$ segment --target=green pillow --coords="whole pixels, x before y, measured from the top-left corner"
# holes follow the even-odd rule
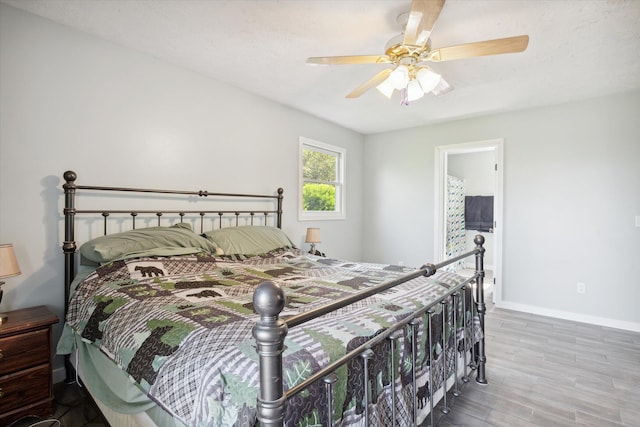
[[[208,253],[216,253],[217,249],[214,243],[193,232],[188,223],[180,223],[170,227],[154,227],[138,229],[99,237],[83,244],[80,248],[81,259],[101,264],[147,252],[154,249],[181,248],[195,248]]]
[[[247,255],[254,255],[263,254],[276,249],[285,248],[291,248],[295,246],[284,232],[278,228],[269,226],[239,226],[219,229],[206,232],[202,235],[221,249],[225,255],[234,255],[238,254]]]

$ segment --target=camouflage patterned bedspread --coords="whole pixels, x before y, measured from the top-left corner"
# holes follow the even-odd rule
[[[411,270],[405,267],[348,262],[311,256],[298,250],[291,250],[243,260],[195,255],[165,258],[141,258],[115,262],[98,268],[79,285],[70,304],[67,322],[83,340],[91,342],[116,363],[154,400],[187,425],[251,426],[255,424],[258,377],[257,356],[251,333],[256,317],[251,303],[253,291],[261,281],[270,280],[282,286],[286,294],[285,316],[318,306],[391,279]],[[316,370],[335,360],[418,307],[435,300],[464,279],[449,273],[442,273],[432,278],[421,278],[289,331],[284,358],[284,381],[287,388],[303,380]],[[362,363],[359,359],[337,370],[334,418],[344,425],[360,424],[363,413]],[[328,425],[322,385],[318,384],[287,403],[286,425],[313,426]],[[389,351],[386,345],[377,349],[372,363],[377,372],[369,386],[377,404],[371,409],[372,425],[389,425]],[[419,407],[425,408],[428,397],[427,371],[432,364],[439,384],[442,380],[442,366],[437,365],[443,347],[434,341],[431,351],[427,351],[427,336],[420,328],[416,335],[419,349],[417,361]],[[407,401],[397,403],[398,417],[410,417],[411,359],[401,362],[396,387]],[[407,332],[399,340],[398,357],[408,352],[411,336]],[[441,315],[433,315],[432,329],[437,337],[442,335]],[[453,356],[453,337],[451,333],[449,348]],[[465,324],[471,324],[467,312]]]

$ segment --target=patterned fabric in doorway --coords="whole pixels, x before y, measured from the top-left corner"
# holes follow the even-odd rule
[[[466,251],[465,209],[465,195],[464,180],[447,174],[447,217],[446,240],[446,258],[450,258],[462,254]],[[456,271],[463,268],[464,264],[464,259],[446,267],[450,271]]]

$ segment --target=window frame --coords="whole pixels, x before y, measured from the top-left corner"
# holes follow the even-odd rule
[[[298,175],[299,179],[298,190],[298,220],[302,221],[319,220],[342,220],[346,218],[346,149],[344,148],[321,142],[304,137],[299,137],[299,146]],[[336,186],[336,209],[333,211],[305,211],[303,208],[303,188],[305,181],[303,174],[303,154],[305,150],[310,150],[332,155],[336,156],[337,164],[337,181],[327,182]]]

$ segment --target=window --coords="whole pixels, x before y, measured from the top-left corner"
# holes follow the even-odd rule
[[[344,197],[345,193],[344,184],[344,166],[346,154],[346,149],[300,137],[299,144],[300,149],[299,180],[299,220],[326,219],[344,219]]]

